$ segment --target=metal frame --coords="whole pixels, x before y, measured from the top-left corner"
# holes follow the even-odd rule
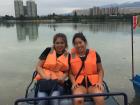
[[[91,97],[106,96],[123,96],[124,104],[124,105],[128,105],[128,99],[126,94],[121,92],[114,92],[110,93],[103,93],[93,94],[89,94],[75,95],[68,95],[56,96],[46,97],[40,98],[42,97],[38,98],[25,98],[17,99],[14,104],[15,105],[17,105],[21,102],[25,102],[36,101],[45,100],[60,99],[70,98],[85,97]]]

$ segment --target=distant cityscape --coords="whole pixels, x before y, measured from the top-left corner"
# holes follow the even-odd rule
[[[3,20],[7,21],[8,20],[13,20],[13,22],[15,22],[14,20],[26,20],[26,22],[44,22],[42,23],[49,22],[59,22],[76,21],[82,21],[89,20],[100,19],[104,20],[111,19],[130,19],[132,15],[140,15],[140,2],[127,3],[121,4],[113,4],[97,7],[97,6],[81,9],[76,9],[72,11],[69,13],[60,14],[53,12],[52,13],[47,15],[47,14],[43,16],[38,15],[37,8],[37,2],[36,4],[35,0],[27,0],[26,3],[23,3],[23,0],[14,0],[14,3],[15,17],[13,16],[6,15],[2,17],[1,15],[0,20],[0,22],[3,22]],[[28,20],[30,21],[27,21]]]
[[[99,7],[92,7],[94,8],[84,9],[75,10],[74,9],[73,14],[76,12],[78,16],[82,16],[80,15],[87,16],[94,16],[99,15],[97,16],[102,15],[110,15],[108,16],[112,15],[117,16],[117,15],[132,14],[139,14],[140,12],[140,6],[139,8],[137,7],[127,7],[123,8],[115,7],[105,7],[107,8]]]
[[[74,15],[75,11],[76,12],[78,16],[88,16],[103,15],[112,15],[125,14],[129,14],[140,13],[140,6],[138,7],[123,7],[114,6],[110,7],[95,7],[84,9],[73,10],[71,14],[70,12],[69,15]],[[37,17],[37,5],[34,0],[27,0],[26,2],[26,6],[23,5],[23,0],[14,0],[15,16],[16,18],[17,16],[17,18],[21,16],[28,17]]]

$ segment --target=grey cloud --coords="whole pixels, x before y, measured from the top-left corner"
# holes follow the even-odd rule
[[[57,8],[55,7],[85,7],[89,6],[93,3],[95,3],[91,0],[56,0],[58,1],[54,0],[50,0],[52,1],[45,1],[39,2],[38,0],[38,5],[40,6],[47,7],[45,8],[49,7],[53,8],[53,7]]]

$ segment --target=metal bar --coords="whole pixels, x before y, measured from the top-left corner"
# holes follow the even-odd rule
[[[74,95],[70,95],[56,96],[47,97],[33,98],[27,98],[17,99],[14,104],[14,105],[18,105],[18,103],[23,102],[36,101],[45,100],[60,99],[70,98],[85,97],[91,97],[106,96],[119,96],[119,95],[124,97],[124,105],[128,105],[128,99],[126,94],[125,93],[121,93],[116,92],[112,93],[104,93],[92,94],[88,94]]]
[[[123,92],[124,101],[124,105],[128,105],[128,99],[126,94],[124,93]]]
[[[134,77],[134,54],[133,41],[133,17],[132,15],[131,22],[131,45],[132,57],[132,81]]]

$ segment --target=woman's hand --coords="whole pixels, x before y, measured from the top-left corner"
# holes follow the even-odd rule
[[[76,82],[72,84],[72,89],[71,87],[72,90],[79,87],[79,83],[78,85]]]
[[[104,88],[103,83],[97,83],[93,86],[98,88],[102,91],[104,91]]]
[[[64,75],[63,75],[58,78],[58,82],[63,83],[64,83],[65,80],[68,75],[68,73],[64,73]]]
[[[64,80],[58,80],[60,79],[57,80],[60,85],[63,85],[64,84]]]
[[[63,77],[59,77],[57,80],[60,85],[63,85],[64,83],[64,77],[62,76]]]

